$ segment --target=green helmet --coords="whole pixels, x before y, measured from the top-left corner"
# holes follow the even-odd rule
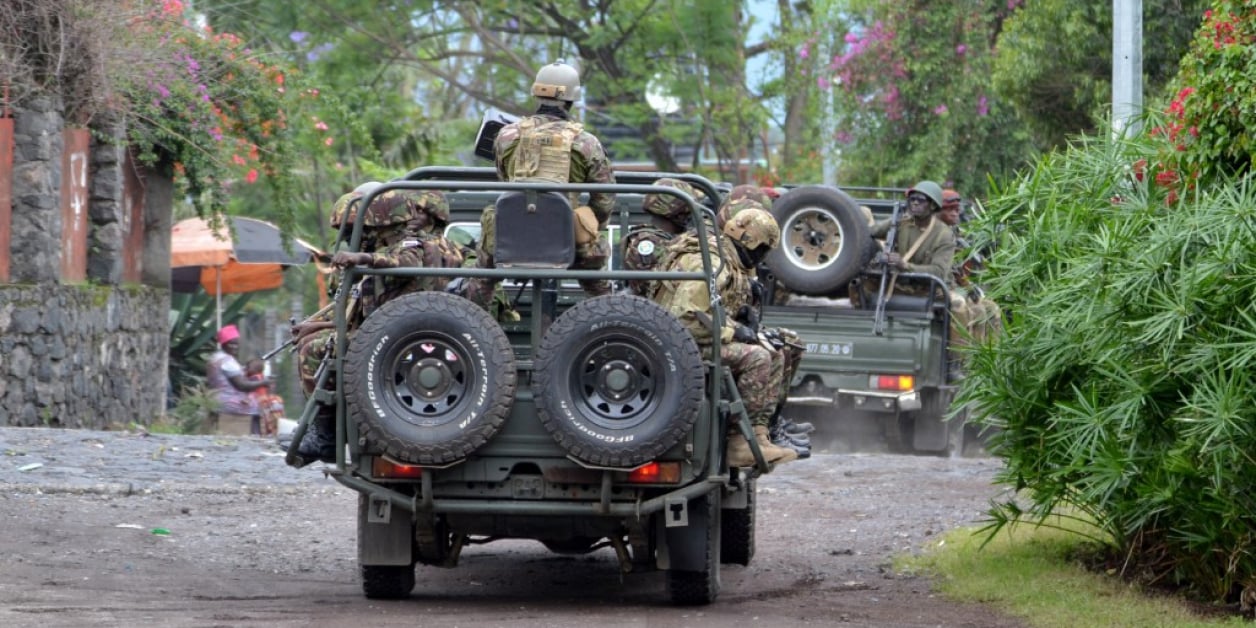
[[[579,99],[580,91],[579,73],[576,69],[560,59],[554,63],[542,67],[538,72],[530,91],[541,103],[555,105],[574,102]]]
[[[727,222],[740,211],[747,208],[755,208],[770,210],[773,199],[758,186],[745,184],[734,187],[724,199],[717,213],[717,225],[722,229]]]
[[[743,209],[736,214],[723,226],[723,234],[747,250],[755,250],[765,246],[769,250],[775,247],[780,241],[780,229],[774,217],[760,206],[756,207],[751,206]],[[753,203],[750,199],[742,199],[746,201]]]
[[[351,192],[340,197],[333,206],[329,222],[331,227],[338,228],[345,222],[347,216],[350,225],[356,217],[356,205],[354,201],[361,199],[371,191],[383,184],[377,181],[370,181],[360,185]],[[354,208],[354,212],[349,212],[351,204]]]
[[[932,181],[925,180],[918,183],[907,191],[908,196],[913,192],[919,192],[932,200],[935,205],[934,211],[941,208],[943,201],[943,193],[940,185]]]
[[[436,190],[424,190],[411,193],[413,204],[412,210],[415,218],[420,212],[425,213],[430,217],[432,226],[438,229],[443,229],[450,221],[450,207],[443,192]]]
[[[664,194],[646,194],[643,199],[642,206],[644,211],[664,218],[679,225],[685,224],[690,216],[690,210],[688,204],[682,199],[675,196]],[[687,182],[672,178],[659,178],[652,185],[675,188],[700,202],[704,195]]]

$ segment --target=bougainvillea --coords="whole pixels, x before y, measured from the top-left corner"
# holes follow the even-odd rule
[[[325,121],[305,112],[319,96],[318,90],[293,85],[298,76],[293,69],[266,62],[237,36],[194,25],[180,0],[163,0],[153,6],[147,15],[131,23],[131,32],[149,51],[142,61],[119,73],[117,84],[125,99],[128,140],[143,162],[172,173],[200,214],[217,214],[223,210],[232,185],[261,183],[267,186],[269,199],[281,217],[291,217],[296,211],[292,204],[294,147],[300,135],[319,134],[322,146],[331,146],[334,140]]]

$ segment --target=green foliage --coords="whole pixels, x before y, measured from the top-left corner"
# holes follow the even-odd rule
[[[925,177],[945,182],[960,189],[983,188],[985,177],[1010,175],[1033,152],[1026,132],[992,90],[989,79],[993,47],[1009,9],[1005,3],[968,0],[952,3],[835,3],[830,17],[848,30],[845,48],[831,60],[831,73],[819,76],[823,83],[831,83],[837,102],[836,142],[842,153],[840,179],[868,185],[906,185]]]
[[[1064,145],[1070,135],[1098,130],[1094,123],[1105,116],[1111,99],[1113,9],[1111,4],[1073,0],[1039,0],[1026,3],[1007,18],[999,37],[990,82],[998,96],[1015,110],[1018,120],[1032,130],[1035,142],[1042,150]],[[1176,73],[1179,61],[1209,0],[1143,0],[1143,67],[1146,94],[1159,94]]]
[[[1027,493],[1031,503],[1024,511],[1012,501],[995,507],[996,528],[1021,519],[1042,519],[1065,508],[1081,512],[1107,533],[1128,574],[1142,574],[1157,582],[1187,585],[1206,598],[1220,601],[1236,593],[1236,584],[1256,576],[1256,500],[1249,489],[1256,472],[1256,407],[1252,395],[1256,375],[1256,190],[1249,177],[1223,178],[1169,205],[1171,191],[1149,179],[1137,165],[1154,161],[1163,146],[1163,136],[1129,139],[1081,138],[1065,151],[1044,156],[1032,171],[991,191],[994,198],[976,223],[978,244],[998,240],[999,248],[983,281],[1012,317],[996,344],[975,347],[960,403],[973,402],[977,413],[1002,428],[991,449],[1007,461],[999,480]]]
[[[1164,135],[1168,142],[1158,157],[1158,163],[1167,174],[1162,181],[1181,193],[1198,185],[1206,185],[1213,179],[1251,171],[1256,153],[1256,75],[1251,51],[1256,39],[1256,16],[1248,2],[1218,0],[1213,3],[1181,63],[1181,72],[1173,84],[1173,96],[1166,112],[1166,118],[1151,132]]]
[[[151,426],[152,431],[166,431],[182,434],[197,434],[203,432],[202,426],[210,411],[214,410],[217,403],[212,390],[203,385],[198,385],[181,389],[177,404],[167,414],[163,422]]]

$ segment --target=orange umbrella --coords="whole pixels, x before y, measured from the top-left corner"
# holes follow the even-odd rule
[[[173,226],[171,243],[172,291],[194,291],[198,284],[218,299],[220,309],[221,295],[250,292],[278,288],[283,284],[283,270],[288,266],[308,263],[324,255],[319,249],[297,238],[291,238],[287,243],[278,227],[266,221],[237,216],[222,218],[216,231],[206,219],[193,218],[180,221]]]

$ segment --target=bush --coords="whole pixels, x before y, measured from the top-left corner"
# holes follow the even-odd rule
[[[987,239],[1000,228],[1000,247],[984,280],[1012,316],[997,344],[975,347],[963,396],[1001,428],[992,449],[1008,463],[999,481],[1027,491],[1028,509],[1010,501],[994,508],[996,523],[1046,516],[1070,505],[1093,519],[1114,540],[1112,549],[1126,569],[1158,582],[1189,586],[1211,600],[1235,596],[1238,583],[1256,578],[1256,500],[1249,489],[1256,474],[1256,405],[1250,392],[1256,389],[1256,193],[1250,178],[1217,178],[1214,184],[1167,205],[1172,190],[1156,184],[1132,165],[1154,160],[1162,145],[1156,137],[1130,140],[1084,139],[1063,153],[1044,156],[1032,171],[999,191],[977,223]]]

